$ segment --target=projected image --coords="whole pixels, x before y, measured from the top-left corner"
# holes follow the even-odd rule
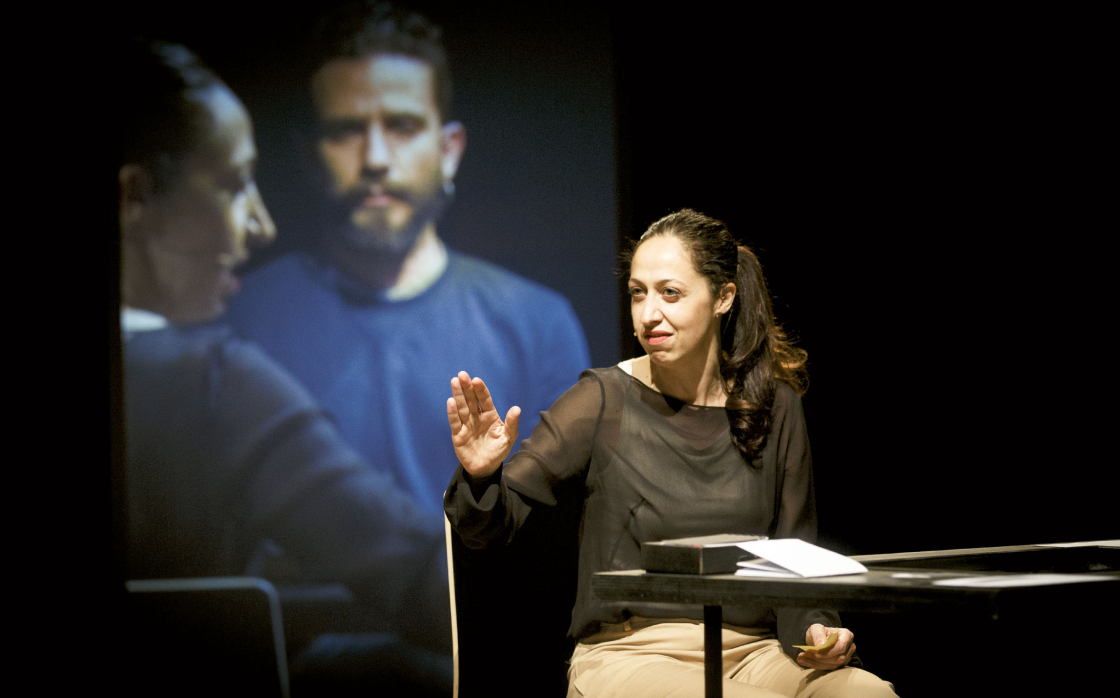
[[[249,42],[226,43],[229,24],[206,26],[201,12],[184,28],[165,18],[137,20],[137,31],[151,38],[127,45],[121,71],[133,100],[124,106],[120,214],[130,578],[258,576],[285,589],[341,583],[342,615],[320,628],[354,637],[329,641],[309,630],[292,658],[297,677],[331,675],[340,654],[398,660],[360,662],[363,681],[421,683],[441,696],[450,683],[450,626],[442,495],[459,463],[447,436],[449,380],[461,370],[487,375],[495,401],[522,406],[522,436],[587,367],[618,359],[614,297],[615,223],[610,51],[601,17],[598,51],[609,59],[588,77],[578,59],[558,68],[530,30],[510,52],[491,42],[447,48],[441,28],[421,14],[383,3],[340,4],[321,17],[266,21]],[[520,50],[551,66],[510,61]],[[464,35],[478,40],[478,21]],[[276,69],[259,81],[264,64]]]

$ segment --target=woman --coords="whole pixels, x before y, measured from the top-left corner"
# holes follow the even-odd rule
[[[503,465],[516,439],[519,408],[511,407],[503,423],[482,380],[462,373],[453,380],[447,413],[460,466],[447,492],[445,505],[450,521],[470,547],[507,543],[536,506],[555,504],[558,497],[579,496],[585,500],[580,536],[578,587],[570,634],[579,640],[571,662],[569,696],[641,696],[701,694],[703,685],[701,608],[597,600],[589,587],[595,571],[640,568],[640,542],[715,533],[743,533],[814,540],[816,527],[810,455],[799,394],[805,389],[805,353],[790,346],[773,320],[769,296],[755,255],[737,244],[722,223],[686,208],[655,222],[642,237],[628,261],[633,328],[647,355],[610,368],[589,371],[549,409],[517,455]],[[724,693],[729,696],[892,696],[891,685],[847,664],[855,650],[854,636],[829,612],[744,608],[724,608]],[[795,643],[819,644],[833,631],[839,638],[831,649],[796,654],[796,663],[781,650]]]

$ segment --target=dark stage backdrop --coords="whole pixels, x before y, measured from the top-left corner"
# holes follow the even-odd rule
[[[1111,473],[1116,457],[1105,447],[1112,408],[1111,351],[1103,337],[1113,317],[1100,220],[1090,214],[1106,194],[1098,163],[1105,132],[1091,70],[1092,45],[1072,47],[1060,24],[1022,26],[1022,18],[754,11],[731,13],[701,2],[670,18],[617,14],[622,222],[631,232],[684,205],[723,219],[762,259],[779,319],[809,353],[810,387],[804,401],[814,457],[822,544],[852,554],[1120,537]]]

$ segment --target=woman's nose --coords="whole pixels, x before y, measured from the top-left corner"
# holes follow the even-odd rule
[[[266,244],[274,240],[276,236],[276,227],[254,183],[251,195],[251,205],[248,226],[249,235],[252,241],[257,244]]]
[[[653,326],[660,322],[663,318],[659,305],[654,301],[648,300],[643,304],[639,318],[642,324],[646,326]]]

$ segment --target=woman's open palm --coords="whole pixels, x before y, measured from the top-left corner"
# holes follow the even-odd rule
[[[447,402],[448,418],[456,455],[466,471],[473,477],[485,477],[495,472],[511,451],[517,438],[520,408],[516,406],[510,408],[503,423],[494,405],[489,391],[481,378],[470,378],[466,372],[461,372],[451,380],[452,396]]]

